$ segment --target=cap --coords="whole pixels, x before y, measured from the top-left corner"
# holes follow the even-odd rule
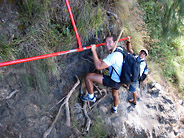
[[[148,50],[146,49],[142,49],[141,52],[145,52],[146,54],[147,57],[148,55]]]

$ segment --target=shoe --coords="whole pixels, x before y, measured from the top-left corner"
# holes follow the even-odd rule
[[[91,100],[88,96],[81,96],[80,99],[85,102],[91,101],[89,102],[95,102],[96,100],[96,98],[94,96]]]
[[[129,101],[129,103],[136,105],[136,102],[132,99],[127,100]]]
[[[125,88],[127,88],[127,86],[124,82],[122,86]]]
[[[117,113],[117,109],[116,111],[112,106],[111,112],[112,110],[112,113]]]

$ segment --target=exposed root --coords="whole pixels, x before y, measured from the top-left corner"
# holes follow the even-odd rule
[[[83,130],[83,134],[87,134],[89,131],[91,123],[91,120],[88,114],[86,108],[87,104],[85,101],[83,104],[83,112],[86,119],[85,124],[85,126]]]
[[[104,90],[100,90],[97,85],[93,84],[100,94],[101,95],[102,95],[102,91]]]
[[[56,106],[62,102],[66,97],[63,97],[62,99],[53,106],[52,106],[50,110],[51,110]]]
[[[11,91],[10,95],[5,98],[6,100],[9,99],[19,91],[20,90],[16,90],[12,92]]]
[[[65,105],[65,109],[66,117],[66,123],[65,123],[67,127],[68,125],[70,128],[70,113],[68,100]]]
[[[83,130],[83,134],[87,134],[89,131],[91,123],[91,121],[90,117],[89,117],[86,109],[87,103],[85,102],[83,102],[83,107],[82,108],[84,115],[86,119],[85,124],[85,126]],[[82,83],[81,89],[80,93],[85,95],[87,92],[84,93],[83,90],[84,86],[83,85],[85,84]]]
[[[51,132],[55,125],[55,124],[57,121],[60,115],[61,111],[62,108],[65,103],[66,111],[67,109],[66,114],[66,125],[69,126],[70,126],[70,117],[69,113],[70,115],[69,111],[68,102],[70,97],[76,88],[80,83],[80,82],[77,76],[76,75],[77,81],[73,87],[67,95],[66,97],[65,95],[65,97],[60,100],[61,102],[62,100],[63,99],[64,99],[64,102],[62,103],[56,116],[50,127],[44,132],[43,137],[44,138],[46,138]]]
[[[96,107],[98,103],[100,103],[107,95],[107,91],[104,89],[102,89],[101,92],[105,93],[104,94],[104,96],[102,97],[91,106],[90,106],[89,110],[90,109],[88,112],[88,115],[94,108],[95,107]],[[102,90],[103,90],[104,91],[102,91]]]
[[[117,15],[111,11],[106,10],[106,12],[110,15],[114,16],[116,20],[120,21],[119,20],[119,19]]]
[[[90,103],[88,102],[83,102],[83,107],[82,107],[84,115],[86,119],[85,126],[83,130],[83,134],[87,134],[89,131],[91,123],[92,122],[88,114],[93,110],[95,106],[99,103],[106,97],[107,93],[108,92],[104,89],[100,90],[94,83],[95,88],[97,89],[99,94],[104,96],[102,97],[91,106],[90,107]],[[83,95],[88,94],[86,93],[88,92],[84,93],[82,88],[84,88],[83,84],[82,83],[81,90],[81,94],[85,94]],[[88,104],[88,110],[87,112],[86,108]]]

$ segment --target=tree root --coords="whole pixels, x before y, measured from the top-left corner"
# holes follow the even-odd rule
[[[7,101],[9,99],[19,91],[20,90],[16,90],[12,92],[11,91],[10,95],[5,98]]]
[[[102,88],[101,93],[103,92],[104,94],[104,96],[102,97],[91,106],[90,106],[89,110],[90,109],[88,112],[88,115],[94,108],[95,107],[107,96],[107,92],[104,88],[103,90]]]
[[[102,97],[96,102],[95,102],[91,107],[89,102],[83,102],[83,107],[82,108],[84,115],[86,119],[85,126],[82,133],[83,133],[83,135],[87,134],[89,131],[91,123],[92,122],[88,114],[93,110],[95,106],[99,103],[106,97],[107,93],[108,92],[104,89],[100,90],[94,83],[95,88],[99,91],[97,92],[101,94],[99,95],[103,95],[102,92],[103,94],[104,92],[104,96]],[[82,82],[81,90],[81,94],[85,94],[84,95],[88,93],[86,92],[84,93],[82,89],[83,87],[84,89],[83,84]],[[89,110],[87,112],[86,107],[88,105]]]
[[[83,104],[83,112],[86,119],[85,124],[85,126],[83,130],[83,134],[87,134],[89,131],[91,123],[91,120],[88,114],[86,108],[87,104],[85,101]]]
[[[70,97],[76,88],[80,83],[80,82],[77,76],[76,75],[77,81],[73,87],[68,94],[57,103],[58,104],[62,101],[64,100],[64,102],[62,103],[56,116],[50,127],[44,132],[43,137],[44,138],[46,138],[51,132],[55,125],[55,124],[57,121],[60,115],[61,111],[62,108],[65,103],[66,113],[66,123],[64,123],[68,126],[70,126],[70,116],[68,102]]]

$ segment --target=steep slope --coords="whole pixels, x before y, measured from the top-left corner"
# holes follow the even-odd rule
[[[52,59],[36,61],[0,68],[0,137],[5,138],[13,138],[17,137],[30,138],[38,138],[43,137],[44,132],[50,127],[58,112],[61,103],[57,105],[55,104],[66,95],[76,82],[75,75],[81,80],[80,87],[77,87],[69,101],[71,120],[71,127],[65,125],[66,118],[65,114],[66,110],[63,108],[55,125],[48,137],[52,138],[91,137],[89,138],[100,137],[120,138],[125,137],[129,138],[136,137],[140,138],[151,137],[178,137],[184,135],[183,102],[173,95],[163,86],[158,86],[158,84],[147,82],[144,90],[138,91],[138,101],[136,106],[131,105],[127,100],[131,96],[125,88],[121,88],[119,110],[118,114],[112,114],[110,110],[112,102],[111,90],[106,88],[108,93],[104,99],[88,114],[91,119],[91,125],[88,135],[85,131],[85,125],[86,119],[83,112],[83,103],[79,100],[81,83],[87,73],[95,71],[90,50],[84,52],[69,54]],[[23,53],[24,57],[31,56],[31,52],[33,51],[39,54],[76,47],[74,32],[72,35],[70,20],[63,1],[51,0],[52,10],[50,8],[44,15],[51,18],[50,21],[42,19],[38,20],[34,19],[32,23],[26,20],[23,25],[19,19],[19,14],[14,0],[6,1],[0,1],[0,16],[1,20],[0,25],[1,36],[6,39],[7,45],[1,42],[1,46],[5,46],[1,52],[6,52],[6,59],[19,58],[19,53]],[[89,45],[92,43],[102,43],[107,31],[113,31],[118,34],[120,25],[117,22],[117,15],[113,13],[117,10],[122,13],[125,30],[125,33],[130,34],[135,38],[132,42],[136,42],[135,51],[138,45],[142,45],[143,43],[141,34],[146,35],[142,21],[137,10],[137,4],[130,0],[119,4],[119,9],[112,9],[115,7],[114,0],[103,1],[104,5],[101,10],[98,6],[99,1],[94,1],[94,4],[89,1],[71,0],[70,2],[75,13],[82,36],[82,41],[83,45]],[[94,13],[94,11],[103,12],[106,19],[103,24],[99,23],[97,28],[92,25],[98,23],[98,14],[93,18],[96,22],[92,22],[89,12]],[[98,48],[98,54],[102,59],[106,54],[105,46]],[[58,34],[58,39],[50,39],[56,30],[56,37]],[[13,47],[13,52],[7,53],[11,50],[6,47],[7,46]],[[46,25],[51,22],[53,30]],[[53,73],[52,68],[57,68],[57,73]],[[20,49],[14,51],[14,47],[20,47]],[[43,41],[48,46],[41,45]],[[49,12],[53,16],[47,16]],[[133,8],[135,11],[128,11]],[[128,17],[126,13],[131,13]],[[85,21],[83,25],[81,21]],[[65,39],[68,40],[64,44]],[[101,89],[105,87],[99,86]],[[94,9],[90,10],[93,6]],[[41,33],[46,32],[46,34]]]

